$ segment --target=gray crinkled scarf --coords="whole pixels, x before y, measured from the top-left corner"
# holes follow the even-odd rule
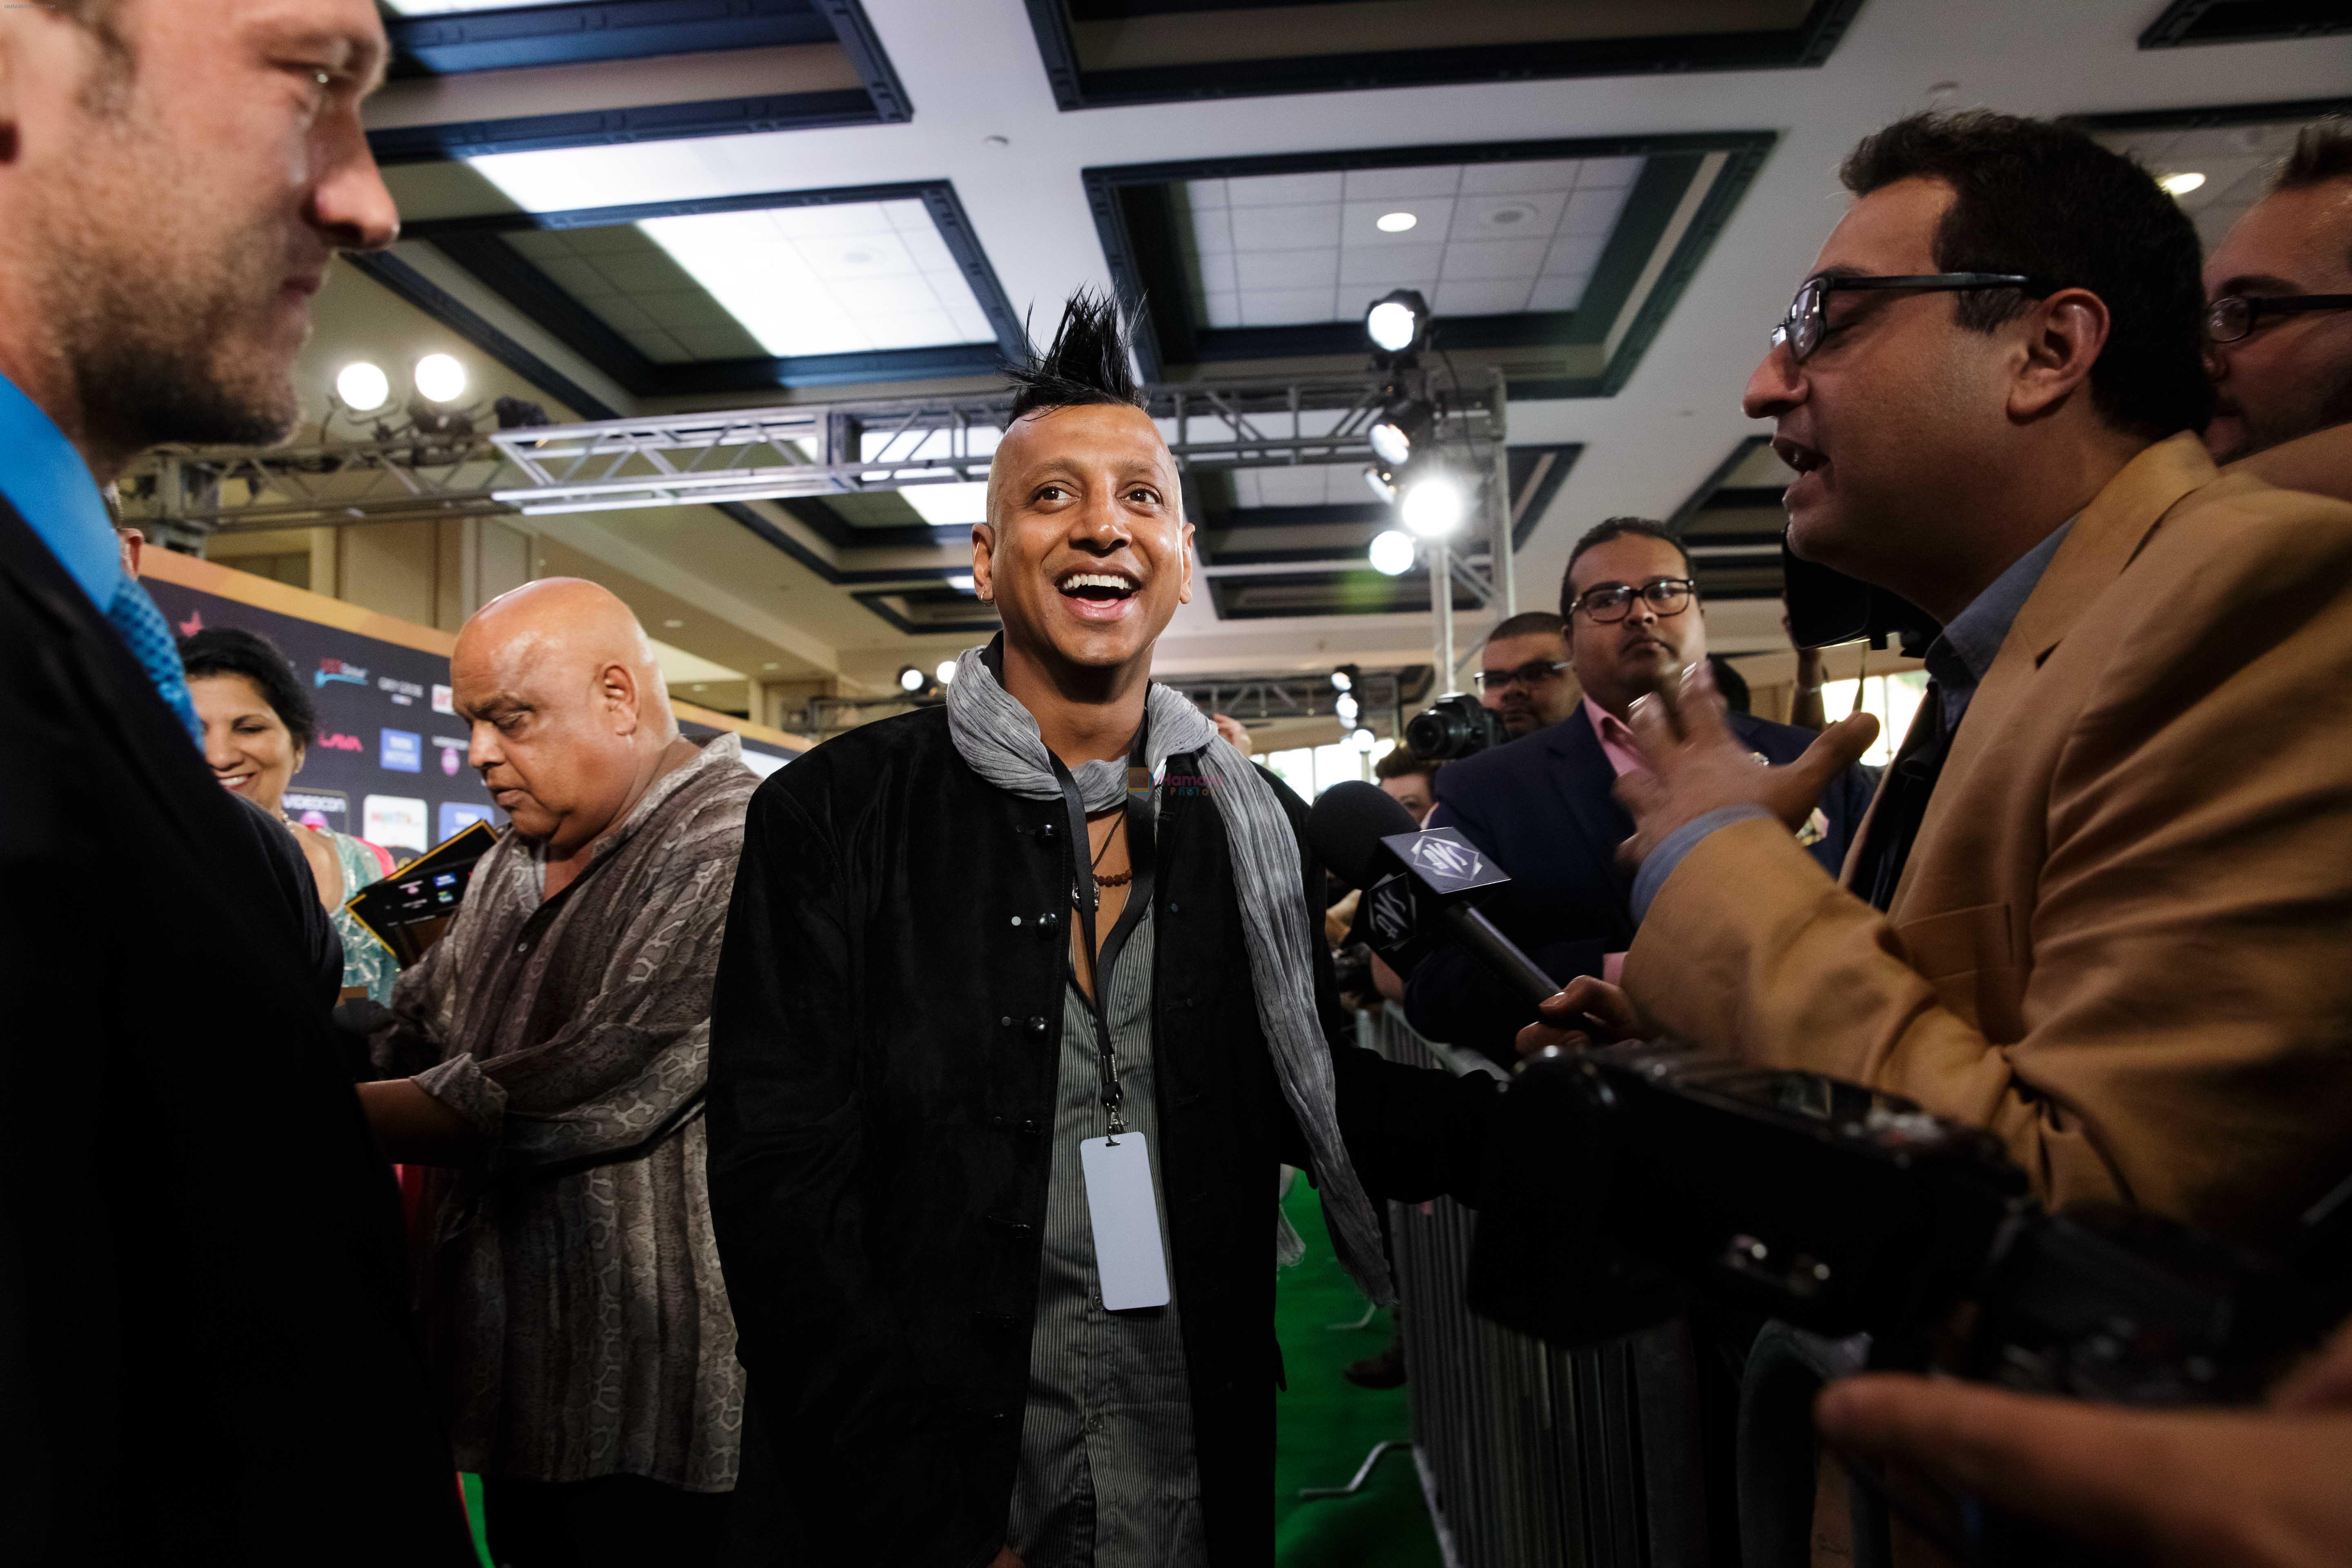
[[[1191,700],[1156,682],[1148,689],[1149,763],[1155,776],[1170,755],[1198,752],[1209,763],[1210,794],[1224,827],[1247,942],[1256,1010],[1286,1100],[1306,1135],[1338,1256],[1368,1296],[1384,1305],[1394,1300],[1374,1211],[1345,1150],[1337,1121],[1335,1072],[1316,1011],[1311,942],[1318,938],[1298,881],[1300,858],[1290,823],[1272,790],[1244,756],[1223,740]],[[1024,798],[1057,801],[1062,797],[1035,719],[1004,691],[980,647],[962,654],[945,698],[953,742],[961,758],[991,784]],[[1073,779],[1089,813],[1107,809],[1125,798],[1126,761],[1093,760],[1073,770]],[[1276,1204],[1275,1229],[1277,1262],[1296,1263],[1304,1248]]]

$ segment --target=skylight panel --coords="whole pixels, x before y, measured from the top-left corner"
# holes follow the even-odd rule
[[[750,332],[768,353],[783,358],[993,342],[987,317],[921,201],[819,204],[755,212],[646,219],[638,226]]]

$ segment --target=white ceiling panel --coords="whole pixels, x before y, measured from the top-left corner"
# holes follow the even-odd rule
[[[1632,157],[1393,168],[1191,181],[1183,188],[1182,210],[1190,222],[1195,315],[1213,330],[1353,320],[1368,299],[1398,288],[1421,289],[1440,316],[1575,309],[1643,161]],[[1381,229],[1399,214],[1411,215],[1411,226]],[[1544,304],[1532,304],[1540,279]]]
[[[647,219],[637,225],[771,353],[782,357],[919,348],[992,340],[984,313],[919,200],[824,204],[756,212]]]

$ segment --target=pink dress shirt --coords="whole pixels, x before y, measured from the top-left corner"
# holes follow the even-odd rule
[[[1631,773],[1646,771],[1635,740],[1628,725],[1585,696],[1581,705],[1616,775],[1621,778]],[[1602,979],[1612,985],[1619,984],[1626,954],[1622,952],[1604,954]]]

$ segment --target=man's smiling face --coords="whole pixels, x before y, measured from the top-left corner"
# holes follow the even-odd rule
[[[1051,669],[1107,672],[1149,658],[1150,647],[1191,593],[1191,526],[1182,520],[1176,465],[1155,425],[1141,409],[1122,403],[1046,409],[1017,420],[995,452],[990,479],[989,522],[974,528],[974,586],[999,609],[1007,639]]]

